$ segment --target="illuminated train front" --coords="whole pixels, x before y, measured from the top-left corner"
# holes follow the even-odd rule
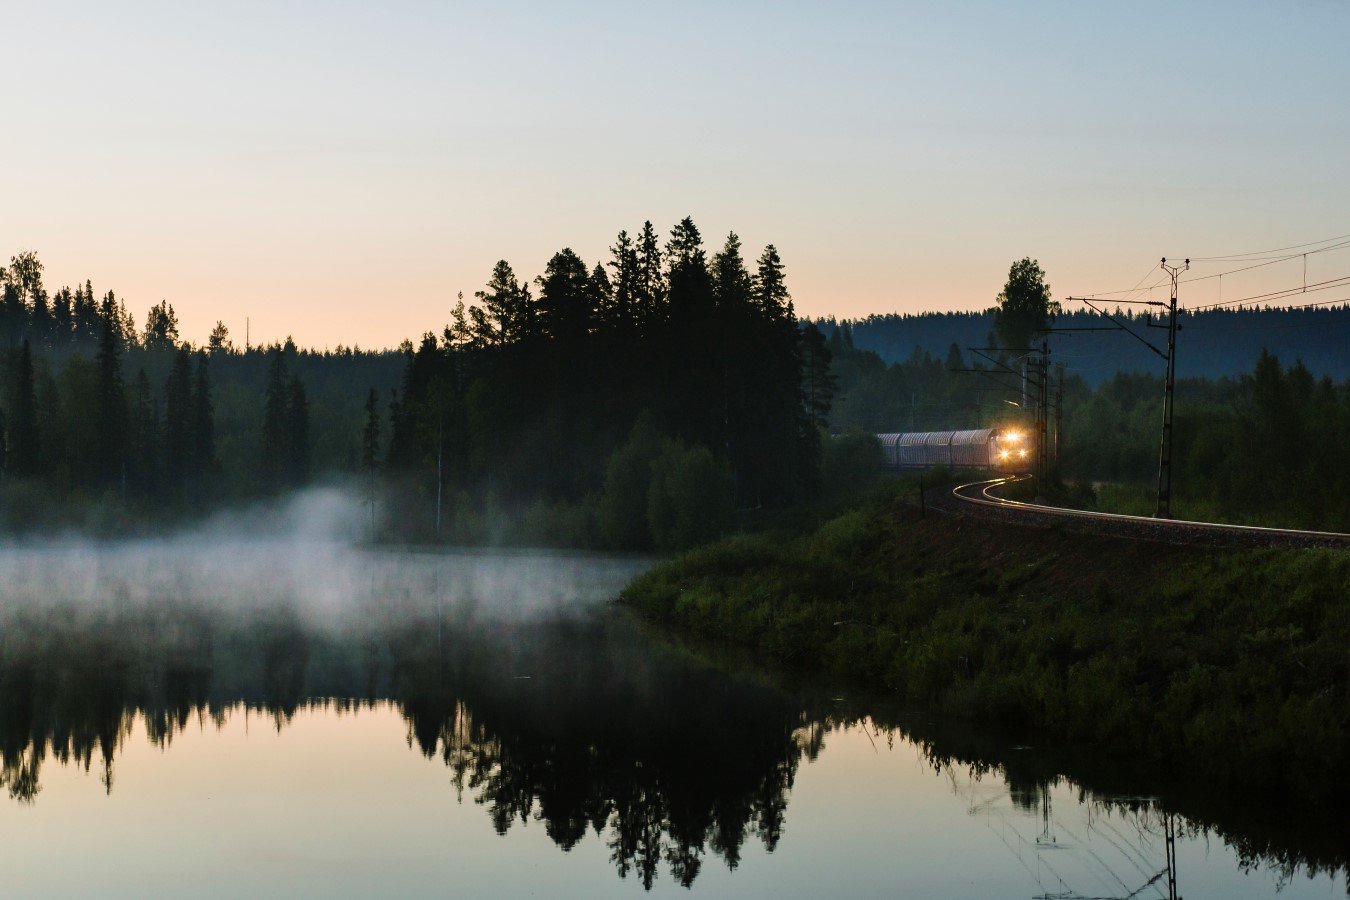
[[[894,433],[878,434],[885,467],[895,469],[917,469],[937,467],[1016,473],[1030,471],[1034,462],[1034,449],[1026,432],[1013,428],[996,428],[953,431]]]

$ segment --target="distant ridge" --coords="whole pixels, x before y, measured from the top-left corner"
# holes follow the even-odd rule
[[[1315,308],[1272,308],[1208,310],[1183,316],[1178,348],[1178,376],[1216,378],[1249,373],[1263,347],[1287,364],[1299,359],[1316,375],[1340,381],[1350,378],[1350,304]],[[888,363],[907,359],[917,350],[942,359],[953,342],[962,348],[986,346],[993,326],[992,313],[936,312],[931,313],[873,315],[859,319],[818,319],[827,338],[838,326],[849,326],[855,347],[875,351]],[[1097,385],[1118,372],[1161,372],[1161,360],[1142,345],[1124,333],[1085,332],[1052,336],[1052,361],[1063,362],[1090,384]],[[1056,327],[1079,328],[1111,324],[1099,315],[1078,311],[1059,316]],[[1139,333],[1159,344],[1165,332],[1145,328],[1142,317],[1122,315]]]

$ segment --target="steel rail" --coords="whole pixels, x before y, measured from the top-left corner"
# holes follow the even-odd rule
[[[995,496],[991,491],[1010,483],[1026,480],[1029,476],[1022,475],[983,480],[956,486],[950,491],[955,498],[964,502],[1010,511],[1102,521],[1181,530],[1200,530],[1258,537],[1283,537],[1309,540],[1328,541],[1350,544],[1350,534],[1344,533],[1280,528],[1152,517],[1076,509],[1012,500]],[[981,487],[978,498],[961,492]]]

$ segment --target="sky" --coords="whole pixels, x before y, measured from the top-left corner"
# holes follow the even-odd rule
[[[687,214],[699,225],[711,252],[736,230],[753,258],[767,242],[781,251],[799,314],[812,316],[979,309],[991,306],[1015,258],[1039,259],[1056,298],[1133,287],[1160,258],[1246,253],[1350,234],[1350,3],[1334,0],[1251,3],[631,3],[284,2],[212,4],[0,1],[7,37],[0,59],[7,137],[0,147],[0,258],[34,249],[46,265],[48,289],[91,279],[97,292],[114,289],[140,319],[160,299],[175,306],[185,339],[202,343],[217,319],[257,344],[293,335],[300,345],[385,347],[443,326],[459,291],[471,298],[501,257],[532,279],[556,250],[570,246],[590,264],[605,258],[617,232],[651,220],[662,233]],[[1301,260],[1223,279],[1225,300],[1300,283]],[[1350,251],[1310,256],[1308,282],[1350,273]],[[1183,288],[1183,303],[1215,300],[1213,279]]]

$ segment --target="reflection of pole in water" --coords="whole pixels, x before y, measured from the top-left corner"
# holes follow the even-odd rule
[[[1176,861],[1175,846],[1175,828],[1174,817],[1169,813],[1164,816],[1164,830],[1166,846],[1166,867],[1168,890],[1168,900],[1180,900],[1177,893]]]
[[[1058,845],[1051,828],[1052,814],[1050,795],[1050,787],[1047,783],[1041,786],[1041,797],[1042,833],[1036,839],[1036,845],[1043,847],[1054,847]]]

